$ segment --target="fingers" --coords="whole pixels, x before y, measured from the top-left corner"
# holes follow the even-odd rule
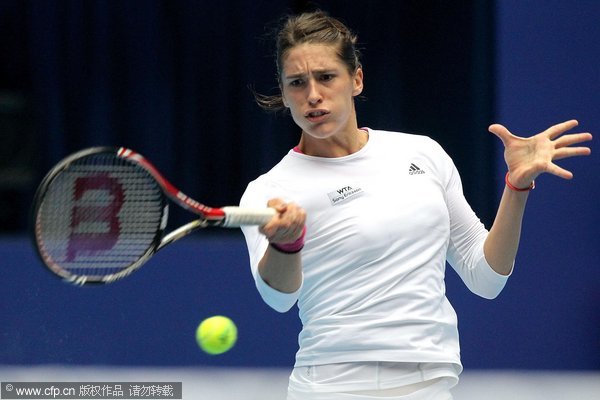
[[[570,120],[552,126],[543,132],[551,139],[553,139],[570,130],[579,125],[578,120]]]
[[[306,211],[294,203],[288,203],[280,199],[272,199],[266,204],[274,209],[279,213],[266,224],[258,229],[259,231],[266,236],[269,242],[282,244],[294,242],[302,233],[306,219]]]
[[[541,133],[545,134],[548,138],[553,139],[574,128],[579,124],[577,120],[570,120],[552,126]],[[511,133],[507,128],[500,124],[493,124],[487,129],[492,133],[499,137],[505,144],[509,138],[517,137]],[[586,139],[580,141],[591,140],[591,136],[588,132],[584,134],[578,134],[581,135],[585,135]]]
[[[573,174],[569,171],[553,163],[551,163],[548,167],[546,172],[561,178],[566,179],[568,180],[573,178]]]
[[[521,183],[526,184],[544,172],[566,179],[574,177],[572,173],[556,165],[554,161],[570,157],[585,156],[591,154],[591,149],[586,146],[579,146],[580,143],[592,140],[592,135],[588,133],[578,133],[566,134],[566,132],[578,126],[578,120],[569,120],[550,127],[541,133],[528,137],[520,137],[513,134],[505,127],[499,124],[494,124],[489,127],[489,131],[501,139],[505,148],[504,157],[512,178]]]
[[[287,207],[287,203],[283,200],[279,198],[275,198],[270,200],[267,202],[267,207],[273,208],[280,214],[286,211]]]
[[[553,157],[553,160],[558,160],[571,157],[580,156],[586,156],[591,154],[591,149],[587,147],[565,147],[556,150]]]
[[[555,140],[555,144],[556,148],[559,148],[592,140],[592,135],[589,133],[580,133],[576,134],[570,134],[562,136]]]
[[[554,140],[555,151],[553,156],[553,160],[558,160],[571,157],[580,156],[586,156],[591,154],[591,149],[588,147],[569,147],[569,146],[592,140],[592,135],[589,133],[578,133],[576,134],[568,134],[560,137]]]

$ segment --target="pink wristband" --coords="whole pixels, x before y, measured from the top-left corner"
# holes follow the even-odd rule
[[[270,245],[280,252],[288,254],[294,254],[300,252],[304,246],[306,230],[306,226],[304,226],[302,232],[300,236],[296,241],[289,243],[270,243]]]

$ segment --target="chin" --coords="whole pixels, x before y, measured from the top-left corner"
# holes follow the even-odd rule
[[[303,132],[312,137],[316,139],[326,139],[336,135],[340,129],[336,126],[330,123],[325,123],[321,125],[311,126],[303,128]]]

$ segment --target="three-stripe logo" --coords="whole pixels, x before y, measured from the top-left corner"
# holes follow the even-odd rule
[[[422,174],[426,173],[415,164],[413,163],[411,163],[409,169],[409,175]]]

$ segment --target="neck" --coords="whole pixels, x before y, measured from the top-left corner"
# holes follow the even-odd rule
[[[322,139],[315,138],[303,132],[297,148],[302,153],[313,156],[329,158],[334,158],[343,157],[355,153],[364,147],[368,140],[368,134],[366,130],[356,128],[351,132],[343,136],[338,136]]]

